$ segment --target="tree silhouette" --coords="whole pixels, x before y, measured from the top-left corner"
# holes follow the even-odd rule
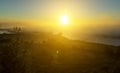
[[[20,27],[15,27],[14,26],[13,31],[17,33],[21,32],[22,28]]]

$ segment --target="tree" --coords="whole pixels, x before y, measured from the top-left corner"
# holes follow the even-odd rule
[[[17,33],[21,32],[21,27],[15,27],[14,26],[13,31]]]

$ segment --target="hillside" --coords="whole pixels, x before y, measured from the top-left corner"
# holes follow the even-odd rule
[[[1,73],[42,73],[117,73],[119,72],[120,64],[119,66],[120,61],[119,56],[119,47],[108,45],[101,44],[95,43],[87,42],[76,40],[71,40],[64,37],[60,35],[53,35],[49,33],[26,33],[22,34],[24,33],[20,34],[6,34],[0,35],[0,41],[1,59],[1,63],[0,70],[1,68]]]

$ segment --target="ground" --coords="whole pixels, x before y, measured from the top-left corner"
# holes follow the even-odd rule
[[[28,33],[24,33],[20,34],[4,34],[0,35],[0,60],[1,58],[0,65],[0,69],[1,73],[119,73],[120,67],[119,47],[108,45],[93,43],[80,41],[78,40],[71,40],[66,38],[61,35],[44,34],[39,33],[31,34],[33,33],[26,34]]]

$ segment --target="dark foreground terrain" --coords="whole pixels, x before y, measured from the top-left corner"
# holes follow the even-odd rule
[[[42,33],[38,33],[30,34],[23,33],[21,34],[1,34],[0,37],[0,73],[120,73],[120,57],[119,55],[120,51],[120,47],[113,46],[94,43],[85,42],[76,40],[70,40],[61,36],[62,35],[55,35]]]

